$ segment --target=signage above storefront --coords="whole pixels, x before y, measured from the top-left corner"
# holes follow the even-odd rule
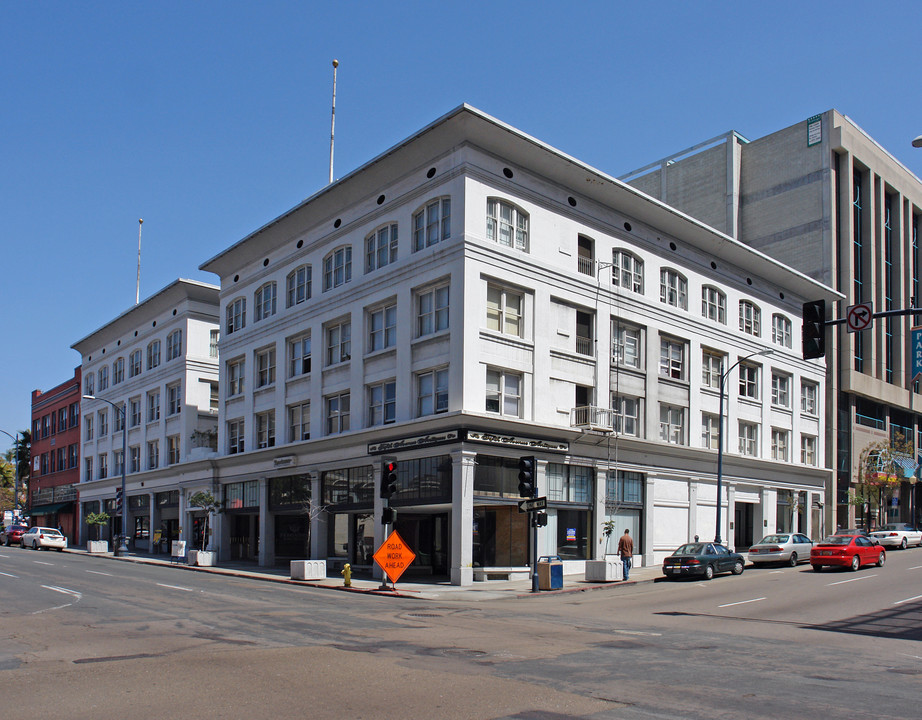
[[[476,430],[468,429],[464,430],[452,430],[367,444],[368,455],[374,455],[462,441],[467,441],[519,449],[536,450],[555,452],[569,452],[569,442],[547,440]]]
[[[442,444],[460,440],[460,433],[456,429],[443,432],[397,439],[368,444],[367,452],[371,455]]]
[[[569,443],[562,441],[556,441],[539,439],[496,433],[471,430],[466,430],[466,439],[473,442],[484,443],[492,445],[532,450],[542,450],[554,452],[569,452]]]
[[[273,463],[274,467],[290,467],[296,465],[296,457],[293,455],[287,455],[274,458]]]

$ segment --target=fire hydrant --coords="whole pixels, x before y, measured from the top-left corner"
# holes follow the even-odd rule
[[[341,572],[344,579],[344,587],[351,587],[351,579],[352,573],[350,564],[346,563],[343,568]]]

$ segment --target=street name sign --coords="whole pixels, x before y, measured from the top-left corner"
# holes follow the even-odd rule
[[[518,503],[518,508],[520,513],[533,512],[546,509],[547,505],[547,497],[538,497],[540,498],[535,498],[523,500]]]
[[[373,555],[374,559],[382,569],[394,585],[400,577],[417,556],[406,544],[397,532],[393,530],[384,542]]]

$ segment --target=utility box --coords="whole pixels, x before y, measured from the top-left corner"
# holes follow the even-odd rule
[[[545,556],[539,557],[537,565],[539,590],[554,590],[561,589],[563,584],[563,564],[559,556]]]

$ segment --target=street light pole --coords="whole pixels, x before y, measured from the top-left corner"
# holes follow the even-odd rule
[[[724,435],[724,411],[725,383],[727,378],[734,368],[744,361],[756,356],[764,356],[774,353],[773,349],[765,349],[740,358],[724,372],[722,371],[720,382],[718,433],[718,450],[716,496],[716,521],[715,544],[722,544],[721,531],[721,508],[722,486],[722,474]]]
[[[13,523],[17,522],[20,516],[19,509],[19,452],[18,437],[19,435],[18,430],[15,437],[4,430],[0,430],[2,432],[13,440],[14,444],[14,486],[13,509]]]
[[[128,500],[126,492],[127,437],[127,426],[126,409],[117,405],[109,400],[91,395],[83,395],[83,399],[94,400],[100,400],[109,404],[115,409],[116,413],[121,415],[122,419],[123,448],[122,457],[121,480],[122,512],[122,531],[115,549],[115,556],[127,555],[129,551],[126,540],[126,535],[128,528]]]

